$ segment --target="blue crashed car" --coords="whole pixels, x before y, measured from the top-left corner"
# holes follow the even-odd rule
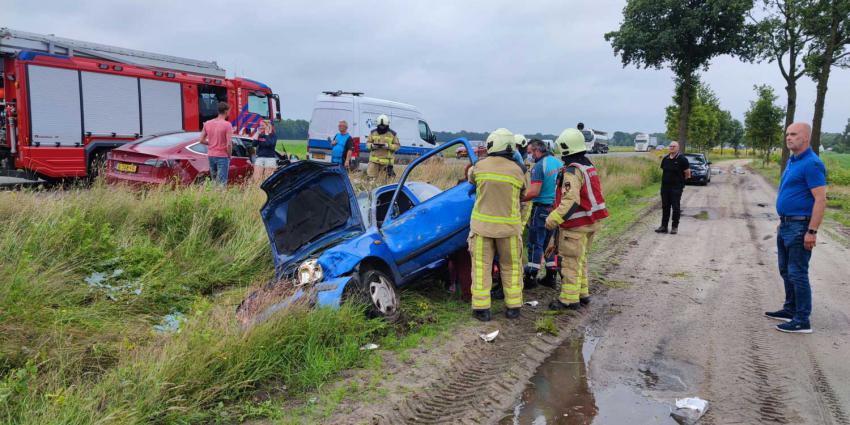
[[[260,212],[271,244],[275,269],[275,279],[249,296],[239,307],[236,315],[245,324],[264,320],[276,311],[296,301],[312,305],[339,306],[345,299],[356,298],[370,306],[369,313],[393,321],[400,315],[398,288],[445,267],[451,255],[466,249],[470,216],[475,198],[475,188],[465,180],[444,191],[428,183],[407,181],[410,173],[425,161],[453,146],[466,146],[472,164],[477,158],[468,141],[461,137],[447,143],[420,157],[407,166],[398,183],[380,187],[370,192],[355,194],[346,172],[338,167],[311,161],[298,161],[278,170],[261,185],[268,198]]]

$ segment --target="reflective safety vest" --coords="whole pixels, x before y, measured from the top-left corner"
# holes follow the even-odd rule
[[[470,227],[472,232],[481,236],[493,238],[502,238],[520,235],[522,231],[522,221],[520,203],[522,193],[526,186],[523,173],[519,166],[509,158],[494,156],[489,156],[478,161],[470,170],[470,182],[476,185],[476,199],[471,216]]]
[[[578,206],[573,213],[568,216],[560,226],[561,228],[568,229],[590,225],[609,216],[605,203],[601,188],[601,184],[598,173],[595,167],[576,163],[572,163],[562,171],[566,173],[568,167],[574,167],[582,173],[583,179],[583,184],[580,190],[580,200]],[[554,204],[556,206],[560,204],[561,196],[560,184],[556,193],[556,198]]]
[[[378,133],[377,130],[373,130],[367,138],[367,147],[370,151],[370,156],[369,161],[381,165],[392,165],[394,158],[394,152],[398,150],[400,146],[396,133],[392,130],[389,130],[383,134]]]
[[[345,147],[351,137],[349,134],[341,135],[343,134],[338,134],[333,137],[337,144],[332,147],[331,160],[332,164],[341,164],[343,160],[343,154],[345,150]]]

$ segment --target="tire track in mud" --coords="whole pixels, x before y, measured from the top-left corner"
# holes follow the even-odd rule
[[[569,314],[553,316],[562,337],[538,336],[535,327],[535,319],[542,316],[541,311],[525,312],[515,323],[504,321],[494,321],[492,327],[500,327],[500,334],[493,343],[486,343],[479,339],[468,344],[469,350],[465,350],[456,360],[452,370],[443,371],[444,379],[415,392],[394,408],[392,413],[377,415],[370,420],[374,424],[433,424],[486,423],[495,422],[505,415],[515,401],[516,393],[523,388],[539,364],[566,339],[577,318]]]
[[[824,418],[826,423],[830,423],[838,425],[850,425],[850,417],[845,411],[841,402],[814,354],[809,350],[808,355],[812,370],[812,382],[818,402],[820,406],[822,413],[827,413],[831,415],[831,418]]]

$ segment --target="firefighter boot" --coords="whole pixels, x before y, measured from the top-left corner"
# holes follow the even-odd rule
[[[549,305],[549,309],[557,311],[567,310],[571,310],[575,311],[580,309],[580,303],[576,303],[566,304],[563,303],[559,300],[553,300]]]
[[[559,278],[557,269],[553,269],[547,268],[546,270],[546,274],[544,278],[540,283],[544,286],[555,289],[558,289]]]
[[[538,286],[538,280],[536,271],[532,269],[527,269],[524,276],[524,283],[523,289],[525,290],[532,289]]]
[[[491,320],[491,313],[489,309],[482,309],[480,310],[473,310],[473,316],[478,320],[483,322],[487,322]]]
[[[505,312],[505,314],[506,318],[511,319],[515,319],[519,318],[520,314],[520,308],[507,308]]]
[[[585,296],[587,297],[581,297],[579,301],[580,301],[580,305],[583,307],[589,305],[591,302],[591,297],[589,296]]]

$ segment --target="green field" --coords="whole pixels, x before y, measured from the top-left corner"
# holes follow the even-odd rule
[[[278,140],[277,143],[276,150],[281,153],[285,152],[296,155],[301,159],[306,158],[307,148],[307,142],[304,140]]]

